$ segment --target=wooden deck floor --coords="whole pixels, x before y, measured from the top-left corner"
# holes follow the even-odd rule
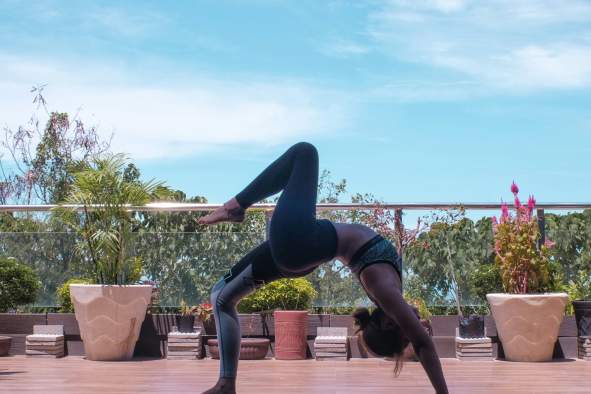
[[[198,393],[210,387],[216,381],[218,362],[213,360],[180,361],[154,360],[136,360],[129,362],[94,362],[72,356],[61,359],[29,359],[24,356],[0,357],[0,393],[160,393],[164,392],[185,393]],[[347,362],[285,361],[270,360],[241,362],[237,393],[282,393],[429,393],[433,392],[419,363],[407,363],[400,377],[395,380],[392,375],[392,362],[373,359],[357,359]],[[590,393],[591,362],[575,360],[547,363],[515,363],[499,361],[483,362],[462,362],[452,359],[442,359],[451,393]]]

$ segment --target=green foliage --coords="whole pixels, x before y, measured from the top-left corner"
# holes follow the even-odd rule
[[[193,315],[193,308],[195,308],[189,305],[188,305],[184,299],[182,299],[180,305],[179,309],[179,313],[184,316],[189,316]]]
[[[40,286],[40,282],[36,273],[29,267],[16,261],[15,259],[4,257],[0,259],[0,312],[5,312],[11,309],[15,309],[19,306],[31,303],[35,301]]]
[[[74,208],[63,205],[54,210],[55,215],[77,233],[82,240],[77,246],[78,254],[86,265],[84,273],[96,283],[105,284],[124,284],[133,283],[139,280],[142,267],[142,259],[132,251],[133,234],[132,230],[137,221],[125,208],[129,205],[143,205],[155,199],[168,196],[167,189],[162,187],[162,183],[131,180],[125,176],[126,160],[123,155],[110,155],[105,158],[96,158],[74,175],[74,181],[64,204],[84,205],[83,215],[79,215]]]
[[[591,299],[591,210],[588,209],[580,213],[571,213],[567,215],[560,215],[550,214],[546,215],[546,225],[547,237],[555,243],[551,249],[551,259],[560,266],[566,285],[564,289],[569,295],[571,301],[579,299]]]
[[[71,301],[70,292],[70,284],[89,284],[93,283],[90,280],[81,278],[71,278],[65,282],[57,289],[56,294],[57,302],[60,307],[58,312],[65,313],[70,313],[75,312]]]
[[[285,278],[270,283],[260,288],[256,292],[245,298],[238,304],[238,311],[241,313],[249,313],[271,311],[276,309],[287,310],[307,310],[311,308],[312,302],[317,295],[316,291],[310,282],[304,278],[299,278],[291,279]]]
[[[431,312],[425,301],[421,298],[412,298],[405,295],[405,299],[407,303],[417,309],[418,312],[421,319],[428,320],[430,320],[432,316]]]
[[[569,301],[584,300],[591,300],[591,272],[587,271],[581,270],[578,276],[570,281],[564,286],[564,290],[568,293],[569,297]],[[570,313],[573,313],[572,304],[568,306]]]
[[[405,290],[410,297],[423,299],[430,305],[440,305],[448,303],[453,299],[456,305],[456,310],[460,310],[463,304],[485,302],[477,294],[471,275],[482,264],[492,263],[493,259],[492,240],[492,232],[490,220],[484,218],[476,223],[463,216],[463,211],[447,213],[437,213],[428,220],[431,224],[428,230],[421,233],[415,242],[410,244],[406,249],[404,256],[406,274],[405,281]]]
[[[482,264],[474,270],[471,276],[471,280],[473,284],[475,293],[479,299],[485,302],[487,293],[498,293],[503,291],[503,286],[499,266],[496,264]]]

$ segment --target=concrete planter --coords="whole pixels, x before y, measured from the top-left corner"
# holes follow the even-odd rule
[[[105,285],[70,285],[70,292],[87,359],[104,361],[127,360],[132,358],[135,347],[151,296],[152,285],[131,285],[127,286]]]
[[[538,362],[552,360],[554,346],[557,339],[561,323],[563,319],[568,297],[566,293],[531,294],[497,294],[486,294],[495,322],[496,328],[504,350],[506,359],[512,361]]]

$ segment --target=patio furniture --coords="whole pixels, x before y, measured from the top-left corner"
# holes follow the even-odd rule
[[[202,348],[201,333],[200,331],[188,333],[172,331],[168,333],[167,350],[167,359],[172,360],[194,360],[202,357]]]
[[[317,361],[329,360],[334,361],[339,360],[344,361],[348,361],[348,344],[347,327],[317,327],[317,335],[314,344],[315,357]]]
[[[49,358],[56,358],[64,356],[64,340],[63,325],[33,325],[33,334],[26,337],[26,354],[28,357]]]
[[[463,338],[459,336],[459,329],[456,327],[456,336],[455,340],[456,344],[456,355],[457,359],[465,361],[485,361],[492,360],[493,355],[492,350],[492,339],[486,336],[486,328],[485,331],[485,336],[481,338]]]

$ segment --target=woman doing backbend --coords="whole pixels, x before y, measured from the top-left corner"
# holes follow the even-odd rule
[[[200,224],[212,224],[224,221],[241,222],[244,218],[246,209],[253,204],[282,191],[271,220],[268,239],[247,254],[213,287],[211,295],[218,337],[220,357],[220,376],[216,385],[205,393],[235,393],[235,385],[240,348],[240,327],[236,310],[237,302],[261,286],[277,279],[306,276],[321,264],[337,258],[349,267],[377,307],[371,314],[365,309],[356,311],[354,316],[361,330],[362,343],[373,353],[380,356],[398,357],[410,342],[437,393],[447,393],[446,382],[433,343],[411,307],[403,299],[401,281],[401,260],[392,244],[369,228],[358,224],[342,224],[316,218],[316,205],[318,181],[318,153],[313,145],[303,142],[294,145],[269,166],[241,192],[215,211],[199,220]]]

